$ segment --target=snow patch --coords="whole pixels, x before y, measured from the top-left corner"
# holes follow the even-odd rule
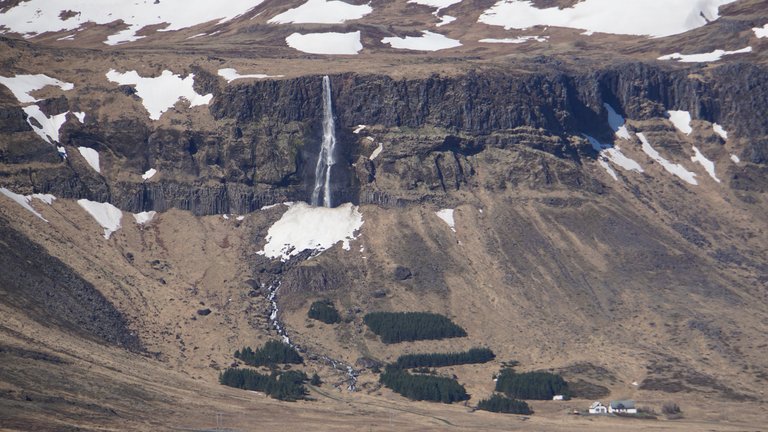
[[[93,149],[81,146],[77,148],[81,155],[86,161],[96,172],[100,173],[100,166],[99,155],[97,151]]]
[[[455,227],[454,213],[454,209],[442,209],[434,213],[448,225],[453,232],[456,232]]]
[[[721,60],[723,56],[738,54],[748,53],[752,52],[752,47],[749,46],[742,49],[731,51],[727,51],[718,49],[708,53],[688,54],[675,53],[659,57],[658,60],[676,60],[683,63],[706,62],[713,62]]]
[[[667,111],[668,118],[679,131],[687,135],[690,135],[692,131],[691,122],[691,117],[690,112],[686,111],[678,110],[676,111]]]
[[[166,24],[156,31],[174,31],[213,21],[226,22],[248,12],[260,4],[264,0],[230,0],[223,2],[215,2],[208,0],[165,0],[154,2],[149,1],[91,0],[70,0],[64,3],[60,0],[29,0],[18,4],[0,15],[0,24],[12,32],[23,34],[27,38],[48,32],[71,31],[89,23],[100,25],[121,22],[128,27],[111,34],[105,43],[112,45],[137,40],[142,37],[135,34],[147,26]],[[64,10],[74,11],[76,15],[66,18],[61,17]]]
[[[150,211],[148,212],[144,212],[133,214],[133,216],[135,220],[138,225],[143,225],[148,223],[152,221],[156,215],[157,213],[154,211]]]
[[[377,148],[373,151],[369,158],[369,160],[373,161],[374,160],[378,157],[383,150],[383,143],[379,143]]]
[[[341,24],[346,21],[359,19],[372,12],[373,10],[369,4],[363,5],[354,5],[342,1],[332,0],[309,0],[303,4],[278,15],[270,19],[267,23],[276,24],[285,24],[289,23],[302,24],[312,23],[317,24]]]
[[[727,140],[728,138],[728,132],[720,125],[714,122],[713,127],[713,131],[720,136],[723,140]]]
[[[408,0],[408,3],[411,3],[423,5],[436,8],[440,10],[461,2],[463,0]]]
[[[80,123],[84,123],[85,121],[85,117],[86,113],[84,112],[72,112],[73,115],[77,118]]]
[[[118,230],[121,226],[122,212],[110,203],[101,203],[92,201],[85,199],[81,199],[76,202],[88,212],[104,230],[104,238],[109,239],[112,233]]]
[[[638,138],[642,141],[642,150],[652,159],[660,164],[664,169],[688,183],[692,185],[697,185],[696,174],[689,171],[679,164],[673,164],[661,156],[651,145],[642,133],[637,133]]]
[[[310,33],[306,34],[294,33],[286,38],[287,45],[299,51],[312,54],[341,55],[354,55],[359,53],[363,48],[360,38],[362,33],[356,30],[355,32],[345,33],[328,32],[326,33]]]
[[[509,38],[499,38],[501,39],[488,38],[479,40],[479,42],[484,43],[492,43],[515,44],[520,44],[525,43],[531,41],[541,42],[545,42],[548,40],[549,36],[519,36],[521,37]]]
[[[358,134],[364,129],[368,126],[365,125],[358,125],[353,131],[354,134]]]
[[[392,48],[399,49],[404,49],[420,51],[436,51],[446,49],[454,48],[462,45],[460,41],[453,39],[441,34],[426,31],[422,31],[422,36],[417,37],[407,36],[403,38],[395,37],[387,37],[382,39],[382,43],[390,44]]]
[[[48,222],[43,216],[30,205],[32,198],[37,198],[46,203],[50,205],[55,198],[51,195],[40,195],[42,194],[28,195],[26,196],[14,193],[6,188],[0,188],[0,194],[4,195],[14,201],[27,210],[42,220]]]
[[[66,122],[67,112],[55,115],[49,117],[44,114],[37,104],[23,107],[24,112],[28,115],[27,122],[32,128],[34,132],[44,140],[52,144],[59,142],[59,131],[62,125]],[[36,120],[37,124],[31,121],[32,119]]]
[[[358,207],[348,203],[335,208],[316,207],[300,202],[291,205],[278,221],[269,228],[264,249],[257,253],[272,258],[278,258],[285,261],[305,250],[313,250],[317,253],[324,251],[342,241],[342,247],[348,251],[350,247],[349,242],[356,238],[356,233],[363,224],[363,219]]]
[[[238,221],[243,221],[245,218],[245,216],[244,216],[240,215],[242,216],[237,216],[236,219]]]
[[[721,5],[732,3],[736,0],[597,0],[583,0],[570,7],[561,9],[556,7],[542,9],[535,7],[532,1],[520,0],[499,0],[496,4],[487,10],[479,17],[478,21],[489,25],[502,26],[506,29],[526,29],[537,25],[573,28],[593,32],[661,37],[682,33],[701,27],[719,18],[718,10]]]
[[[153,168],[149,168],[142,176],[143,181],[144,180],[148,180],[154,176],[157,172],[157,170]]]
[[[436,27],[440,27],[451,23],[455,21],[457,18],[453,16],[448,15],[444,15],[437,18],[440,18],[440,22],[436,24]]]
[[[642,174],[644,171],[638,162],[624,155],[618,147],[614,147],[609,144],[603,144],[593,137],[588,135],[584,135],[590,143],[594,150],[598,152],[598,162],[615,180],[619,180],[615,172],[607,162],[615,164],[628,171],[634,171]]]
[[[708,175],[714,179],[717,183],[721,182],[716,175],[714,162],[708,159],[702,154],[698,148],[694,146],[693,148],[695,155],[690,159],[694,162],[696,162],[703,166]]]
[[[614,132],[617,137],[627,140],[631,140],[631,136],[625,124],[626,123],[624,117],[617,113],[615,109],[608,103],[603,103],[604,106],[608,114],[608,123],[611,128]]]
[[[731,153],[730,158],[733,162],[738,164],[739,163],[741,162],[739,157],[736,155]]]
[[[213,94],[201,95],[194,90],[194,73],[182,79],[180,75],[173,74],[170,70],[164,70],[159,77],[141,77],[136,70],[123,73],[110,69],[106,76],[109,81],[122,85],[134,85],[136,89],[136,94],[140,97],[152,120],[158,120],[163,113],[174,106],[181,98],[188,101],[191,107],[206,105],[211,101]]]
[[[757,38],[768,38],[768,24],[766,24],[761,28],[757,27],[752,29],[754,32]]]
[[[73,84],[56,79],[43,74],[38,74],[34,75],[17,75],[13,77],[8,77],[0,76],[0,83],[7,87],[17,99],[21,103],[32,103],[40,100],[33,97],[30,93],[44,88],[48,86],[55,86],[64,91],[72,90],[74,86]],[[4,15],[0,14],[0,18]]]
[[[218,75],[224,78],[229,83],[235,80],[242,79],[252,78],[256,79],[275,78],[279,78],[284,76],[282,75],[273,75],[259,74],[251,74],[241,75],[233,68],[218,69]]]

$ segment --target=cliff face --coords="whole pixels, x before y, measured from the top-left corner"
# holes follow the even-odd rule
[[[540,67],[551,72],[512,73],[494,70],[449,77],[437,76],[399,80],[383,75],[340,74],[331,77],[334,109],[340,146],[340,161],[334,169],[335,200],[395,205],[411,201],[438,200],[448,191],[475,186],[491,190],[523,184],[534,188],[567,187],[600,193],[603,187],[581,169],[582,159],[596,156],[581,134],[610,140],[613,134],[606,122],[605,101],[627,117],[639,121],[663,118],[667,109],[688,109],[694,118],[720,123],[735,136],[748,139],[740,155],[752,163],[733,184],[734,189],[764,190],[760,180],[768,155],[768,119],[755,114],[768,104],[768,95],[758,84],[768,81],[768,70],[748,64],[731,64],[713,69],[666,69],[638,62],[575,73],[545,63]],[[214,121],[199,123],[187,122],[156,127],[142,119],[123,116],[115,119],[93,113],[98,120],[81,125],[72,119],[61,129],[61,142],[70,148],[84,145],[100,151],[105,169],[101,176],[73,158],[59,162],[55,149],[32,134],[19,108],[7,107],[0,114],[0,126],[4,132],[2,183],[20,191],[50,192],[58,196],[109,201],[128,211],[187,209],[197,214],[244,213],[278,201],[308,199],[322,132],[322,76],[314,76],[226,85],[214,76],[199,69],[196,86],[215,95],[209,111]],[[68,109],[67,101],[56,99],[42,104],[51,115]],[[153,167],[162,177],[143,183],[138,175]],[[45,162],[45,169],[23,170],[24,163]],[[489,173],[482,181],[475,176],[480,161]],[[386,149],[377,159],[368,160],[379,143]],[[370,125],[359,134],[352,133],[357,125]],[[135,97],[116,90],[111,97]]]

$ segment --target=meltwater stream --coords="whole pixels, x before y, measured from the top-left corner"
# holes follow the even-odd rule
[[[322,205],[325,207],[332,207],[332,198],[331,183],[330,179],[332,166],[336,163],[334,154],[336,145],[335,126],[333,114],[330,80],[327,75],[323,77],[323,136],[320,153],[317,162],[315,172],[315,181],[311,199],[312,206],[321,206],[320,198],[322,193]]]

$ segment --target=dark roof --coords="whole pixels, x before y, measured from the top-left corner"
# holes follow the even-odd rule
[[[618,400],[614,401],[610,401],[610,407],[614,409],[618,409],[622,408],[627,409],[631,409],[635,408],[635,401],[633,400]]]

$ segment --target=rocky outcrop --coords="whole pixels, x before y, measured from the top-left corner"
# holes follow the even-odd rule
[[[582,159],[596,156],[581,135],[585,133],[608,140],[613,134],[606,123],[605,101],[630,119],[641,120],[664,117],[667,109],[690,110],[694,118],[721,123],[732,135],[750,139],[741,158],[763,166],[768,160],[768,119],[754,115],[768,106],[768,94],[754,84],[768,80],[768,70],[751,64],[731,63],[714,69],[666,64],[626,63],[588,71],[571,71],[542,57],[528,64],[529,72],[510,72],[497,69],[455,76],[397,79],[385,75],[342,74],[331,77],[339,149],[333,173],[334,202],[372,203],[384,206],[401,206],[411,202],[442,201],[456,190],[482,188],[493,191],[516,187],[577,189],[591,193],[602,193],[604,187],[581,168]],[[199,125],[188,122],[155,127],[143,119],[124,117],[91,121],[83,125],[70,120],[61,130],[62,143],[69,147],[87,146],[101,153],[103,176],[72,160],[61,161],[52,146],[40,142],[30,131],[20,110],[8,108],[0,113],[0,124],[6,132],[0,143],[0,161],[6,165],[46,162],[49,167],[22,174],[18,169],[3,169],[0,179],[20,192],[50,192],[59,196],[112,202],[128,211],[163,210],[173,207],[189,210],[197,214],[243,213],[283,200],[308,200],[322,133],[322,79],[320,75],[277,80],[260,80],[223,86],[218,76],[195,67],[196,90],[215,94],[210,110],[215,121]],[[763,190],[757,172],[734,179],[734,186],[746,190]],[[146,183],[139,175],[151,167],[162,174]],[[65,109],[68,101],[59,99],[42,102],[48,108]],[[369,160],[378,142],[387,148],[376,160]],[[358,134],[352,132],[359,123],[372,126]],[[484,173],[482,182],[476,174],[480,165]]]

